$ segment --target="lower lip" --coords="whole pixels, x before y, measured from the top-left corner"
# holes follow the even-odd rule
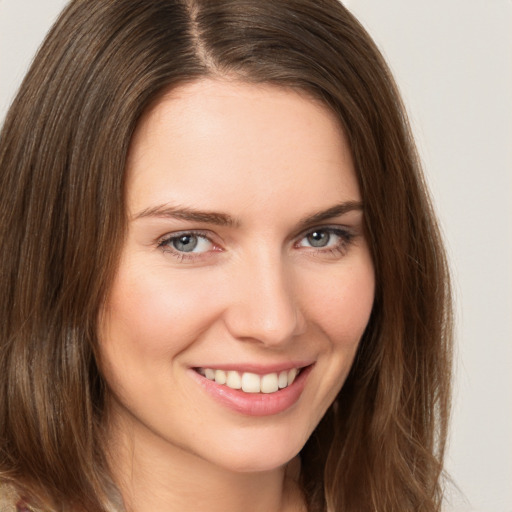
[[[276,392],[267,394],[263,393],[246,393],[240,390],[236,390],[217,383],[204,377],[192,369],[190,371],[192,375],[199,383],[205,391],[217,401],[230,409],[242,414],[249,416],[266,416],[278,414],[287,410],[297,403],[304,389],[305,383],[313,365],[311,365],[303,369],[291,385]]]

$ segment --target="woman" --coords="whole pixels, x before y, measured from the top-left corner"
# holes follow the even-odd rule
[[[442,498],[441,474],[449,403],[450,357],[450,304],[448,275],[441,242],[398,94],[378,50],[356,20],[337,1],[264,1],[77,0],[64,11],[41,48],[6,119],[0,142],[2,277],[1,319],[0,466],[5,510],[278,510],[285,511],[439,510]]]

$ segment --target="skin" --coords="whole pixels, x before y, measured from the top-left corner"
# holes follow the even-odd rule
[[[296,456],[339,391],[349,371],[372,308],[374,293],[374,271],[364,233],[361,199],[350,151],[338,121],[324,106],[305,95],[281,88],[210,79],[184,85],[167,93],[142,119],[132,141],[127,168],[128,230],[117,274],[100,320],[100,351],[103,373],[110,388],[109,423],[112,468],[129,510],[281,511],[301,509],[301,499],[285,467]],[[278,364],[295,365],[298,361],[312,366],[301,395],[292,406],[277,414],[252,416],[230,409],[206,392],[193,368],[251,364],[263,368]],[[222,225],[207,219],[176,218],[169,211],[177,208],[221,213]],[[176,234],[199,232],[198,245],[190,254],[176,250]],[[342,203],[351,210],[305,224],[303,220]],[[326,245],[313,247],[315,228]]]

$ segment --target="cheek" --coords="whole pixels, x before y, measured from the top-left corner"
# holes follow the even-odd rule
[[[348,350],[354,353],[368,323],[373,306],[375,285],[373,266],[369,260],[349,268],[340,269],[339,273],[332,273],[324,279],[323,286],[318,287],[316,293],[309,293],[308,308],[310,316],[329,339],[333,350]]]
[[[148,357],[166,354],[173,355],[182,350],[206,328],[216,314],[212,299],[205,286],[198,286],[194,279],[182,279],[175,275],[166,279],[166,273],[159,269],[146,269],[144,273],[128,269],[118,275],[113,285],[107,306],[103,315],[103,332],[102,339],[104,344],[117,345],[124,350],[132,349]],[[201,304],[201,314],[198,314],[198,304]]]
[[[368,323],[373,306],[375,282],[373,266],[369,257],[354,259],[353,265],[345,264],[332,268],[324,275],[316,275],[315,286],[311,286],[311,279],[307,288],[303,288],[301,294],[310,322],[311,333],[317,349],[318,357],[317,363],[319,371],[311,375],[314,394],[310,400],[312,404],[316,403],[316,413],[310,416],[309,431],[314,430],[323,415],[335,399],[343,385],[350,371],[362,336]]]
[[[215,316],[214,304],[205,289],[188,279],[175,274],[171,277],[164,269],[145,265],[142,272],[136,265],[125,265],[120,268],[112,287],[107,304],[100,318],[99,329],[100,366],[104,377],[114,395],[121,403],[135,405],[148,411],[161,409],[160,397],[162,389],[174,389],[182,383],[174,381],[177,374],[174,370],[180,371],[181,353],[186,354],[188,349],[208,327]],[[169,411],[175,406],[173,397],[168,396]],[[198,315],[198,304],[203,305]]]

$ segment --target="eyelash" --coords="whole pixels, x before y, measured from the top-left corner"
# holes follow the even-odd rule
[[[217,247],[215,243],[211,239],[208,232],[192,230],[190,231],[185,231],[174,233],[159,240],[158,243],[158,248],[162,250],[164,253],[169,254],[180,261],[190,260],[197,260],[202,257],[206,257],[206,253],[190,253],[179,251],[172,247],[172,242],[176,241],[185,236],[192,236],[206,240],[215,247]]]
[[[195,261],[209,256],[211,252],[219,252],[222,250],[212,241],[208,232],[192,230],[174,233],[161,239],[157,243],[157,247],[165,253],[169,254],[175,258],[180,262],[187,261]],[[339,238],[338,242],[332,247],[305,247],[310,253],[316,256],[326,256],[341,257],[346,253],[355,236],[349,230],[331,226],[322,226],[310,229],[299,236],[298,241],[293,244],[297,248],[304,247],[299,245],[302,241],[316,232],[320,232],[329,235],[329,237],[335,236]],[[214,248],[213,250],[197,253],[180,251],[172,247],[172,243],[184,236],[191,236],[208,241]],[[330,238],[327,243],[331,242]]]
[[[299,241],[293,246],[297,246],[301,241],[314,234],[320,232],[329,235],[328,244],[331,240],[330,239],[333,235],[339,238],[337,243],[331,247],[321,247],[317,248],[313,247],[309,247],[311,254],[319,256],[329,256],[340,257],[345,255],[350,245],[353,241],[355,234],[349,231],[349,230],[338,227],[328,226],[323,226],[311,229],[301,235]]]

